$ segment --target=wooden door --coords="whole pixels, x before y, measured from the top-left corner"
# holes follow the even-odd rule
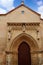
[[[22,42],[19,47],[18,50],[18,65],[31,65],[31,59],[30,48],[26,42]]]

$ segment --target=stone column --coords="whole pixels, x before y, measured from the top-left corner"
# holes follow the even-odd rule
[[[6,65],[11,65],[12,53],[11,52],[7,52],[6,59]]]
[[[6,64],[9,65],[10,65],[11,58],[9,53],[6,58]]]
[[[39,53],[39,65],[43,64],[42,63],[42,55],[43,54]]]

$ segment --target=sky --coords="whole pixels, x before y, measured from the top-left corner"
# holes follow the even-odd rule
[[[15,8],[20,5],[22,0],[0,0],[0,14],[4,14]],[[24,0],[24,4],[33,10],[39,13],[40,15],[41,13],[41,18],[43,18],[43,0]]]

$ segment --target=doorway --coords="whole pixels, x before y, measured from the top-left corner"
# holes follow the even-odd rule
[[[27,43],[23,41],[19,46],[18,51],[18,65],[31,65],[31,56],[30,51],[30,47]]]

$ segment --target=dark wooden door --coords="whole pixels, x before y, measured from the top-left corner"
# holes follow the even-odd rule
[[[18,50],[18,65],[31,65],[31,57],[30,52],[30,48],[26,42],[22,42],[19,47]]]

